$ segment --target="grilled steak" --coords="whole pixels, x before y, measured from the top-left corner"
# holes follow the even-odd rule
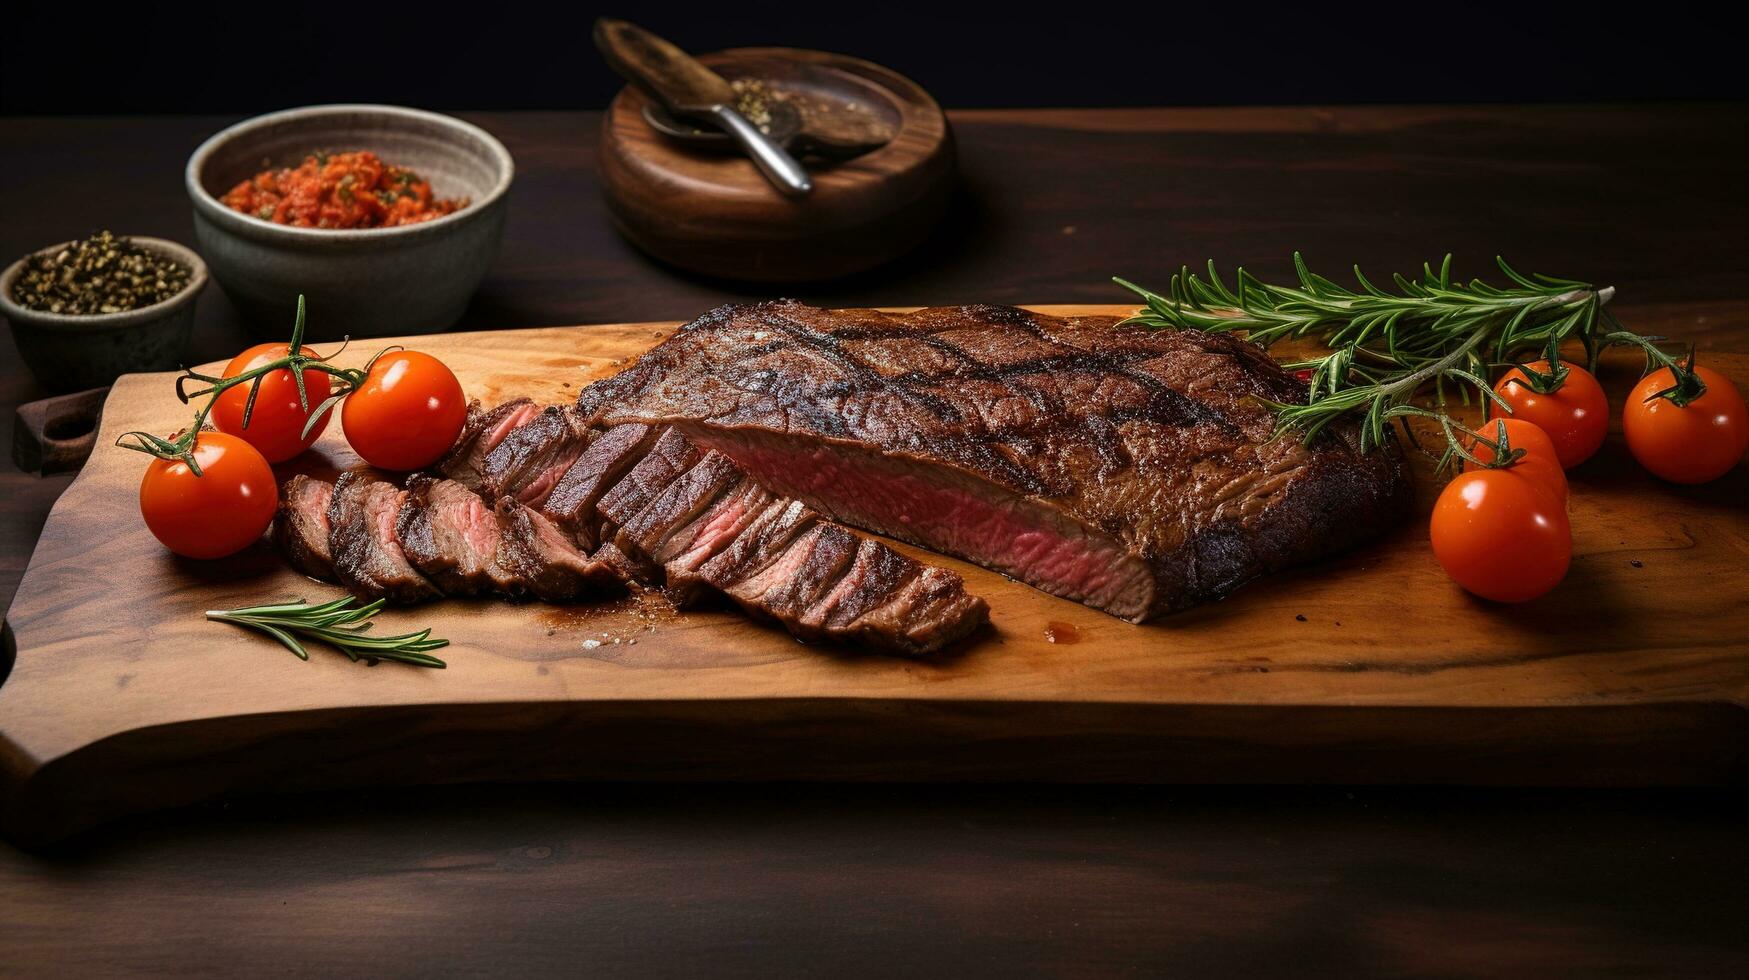
[[[842,521],[957,555],[1135,622],[1222,596],[1259,574],[1321,556],[1376,535],[1406,511],[1408,486],[1394,452],[1358,453],[1350,430],[1331,432],[1308,447],[1291,438],[1273,438],[1274,418],[1262,401],[1303,402],[1307,391],[1256,346],[1228,335],[1122,327],[1108,317],[1056,318],[1005,307],[937,308],[899,316],[864,310],[828,311],[782,301],[715,309],[659,345],[623,373],[585,388],[576,407],[593,424],[670,424],[700,446],[724,454],[771,491],[789,494]],[[796,571],[812,571],[831,556],[818,536]]]
[[[589,442],[591,432],[572,409],[550,405],[523,425],[513,429],[485,458],[481,494],[491,501],[508,495],[537,508],[543,504],[560,479],[575,462]]]
[[[512,430],[528,422],[540,411],[529,398],[518,398],[488,410],[481,410],[478,400],[470,402],[465,424],[456,444],[434,468],[439,475],[455,481],[470,490],[479,490],[483,479],[486,458]]]
[[[514,596],[526,591],[516,575],[502,566],[499,557],[501,530],[496,513],[476,494],[457,481],[418,476],[411,478],[397,514],[396,537],[411,564],[447,595],[461,596],[492,592]]]
[[[559,480],[541,508],[542,512],[586,548],[593,548],[598,544],[597,533],[596,508],[603,494],[616,485],[630,469],[642,461],[662,430],[642,425],[624,425],[608,430],[593,441]]]
[[[343,474],[333,487],[328,517],[330,527],[329,548],[338,580],[353,594],[368,600],[383,598],[399,603],[411,603],[439,597],[440,591],[409,563],[395,534],[397,519],[405,492],[364,472],[352,471]]]
[[[298,474],[283,485],[273,532],[274,540],[294,568],[310,577],[326,581],[335,581],[335,572],[329,548],[329,513],[333,484]]]
[[[514,572],[532,594],[545,601],[564,602],[624,592],[622,577],[613,566],[593,559],[579,551],[573,539],[544,515],[510,496],[498,500],[497,515],[503,535],[499,550],[501,562]]]
[[[803,639],[856,639],[866,644],[914,656],[934,652],[977,629],[987,619],[986,603],[965,593],[959,576],[933,568],[927,602],[921,600],[913,582],[924,568],[883,544],[819,518],[800,502],[777,499],[720,452],[655,451],[681,448],[669,433],[655,441],[651,454],[602,499],[601,516],[617,530],[603,552],[629,558],[647,579],[664,576],[672,593],[683,603],[707,586],[720,591],[756,615],[776,620]],[[695,461],[678,474],[671,470],[688,457]]]

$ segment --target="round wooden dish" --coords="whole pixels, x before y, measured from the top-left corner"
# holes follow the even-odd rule
[[[769,185],[746,157],[679,142],[655,132],[642,116],[646,97],[629,87],[617,95],[604,118],[600,154],[603,188],[617,227],[636,245],[664,262],[705,275],[748,281],[797,282],[834,278],[876,266],[909,250],[924,238],[948,204],[954,169],[954,147],[946,118],[932,98],[915,83],[881,66],[846,56],[789,48],[750,48],[703,55],[699,59],[729,79],[756,78],[783,95],[839,111],[870,113],[890,124],[896,136],[883,147],[848,161],[804,160],[814,178],[814,192],[802,198],[786,198]]]

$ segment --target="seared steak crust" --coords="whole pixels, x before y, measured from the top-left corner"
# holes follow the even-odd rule
[[[526,423],[540,411],[529,398],[517,398],[487,410],[482,410],[477,400],[470,402],[464,427],[455,445],[434,468],[438,475],[454,480],[470,490],[479,490],[483,479],[486,456],[514,429]]]
[[[1395,452],[1358,453],[1350,431],[1337,431],[1309,446],[1274,435],[1274,417],[1263,401],[1303,402],[1307,391],[1256,346],[1230,335],[1123,327],[1110,317],[1058,318],[1005,307],[936,308],[899,316],[866,310],[823,310],[781,301],[718,308],[684,328],[619,375],[585,388],[576,407],[594,423],[671,424],[702,447],[722,452],[772,491],[787,493],[840,520],[964,557],[1135,622],[1222,596],[1258,575],[1372,538],[1406,510],[1408,485]]]
[[[397,516],[396,536],[410,562],[448,596],[462,596],[491,593],[514,596],[526,591],[516,575],[504,568],[499,559],[499,544],[502,534],[497,515],[478,495],[457,481],[417,476],[410,479]]]
[[[572,539],[541,513],[509,496],[498,500],[497,517],[502,527],[500,559],[536,597],[549,602],[567,602],[624,592],[622,578],[612,566],[593,559],[578,551]]]
[[[329,512],[329,546],[338,580],[355,595],[368,600],[383,598],[399,603],[412,603],[440,597],[440,591],[410,564],[394,531],[405,492],[362,471],[347,471],[334,484]]]
[[[330,530],[328,516],[333,487],[330,483],[303,475],[295,475],[283,485],[273,531],[274,540],[292,566],[304,574],[320,580],[332,582],[336,576],[329,548]]]
[[[510,432],[485,457],[480,491],[488,501],[510,496],[538,508],[544,503],[561,478],[577,459],[589,442],[591,433],[574,411],[566,407],[549,406]]]

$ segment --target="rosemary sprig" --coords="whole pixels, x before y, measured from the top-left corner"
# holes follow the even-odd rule
[[[1298,252],[1294,254],[1298,286],[1265,284],[1241,267],[1230,289],[1210,261],[1205,279],[1183,267],[1164,296],[1120,278],[1114,281],[1142,297],[1146,307],[1126,321],[1159,328],[1194,328],[1206,331],[1245,331],[1250,339],[1265,346],[1286,338],[1312,338],[1333,349],[1326,355],[1285,366],[1311,371],[1307,404],[1272,404],[1282,429],[1300,429],[1309,441],[1339,417],[1362,414],[1361,449],[1381,444],[1392,418],[1428,414],[1412,402],[1429,385],[1440,410],[1448,403],[1448,386],[1465,405],[1475,396],[1505,407],[1488,382],[1492,372],[1527,351],[1555,348],[1568,339],[1578,339],[1594,364],[1599,350],[1599,323],[1620,327],[1604,308],[1615,288],[1540,275],[1526,277],[1497,257],[1499,269],[1513,284],[1503,289],[1479,280],[1454,281],[1448,254],[1437,270],[1425,263],[1419,280],[1394,274],[1395,293],[1379,288],[1355,266],[1356,291],[1313,273]],[[1455,432],[1442,424],[1450,443]]]
[[[380,350],[363,369],[340,368],[329,361],[345,349],[346,343],[329,355],[318,355],[303,346],[306,323],[305,297],[299,294],[293,329],[286,355],[229,378],[208,376],[187,368],[177,379],[176,394],[185,405],[193,399],[205,397],[206,401],[196,412],[194,424],[169,439],[141,431],[129,431],[118,437],[116,445],[162,459],[183,461],[197,478],[203,474],[193,454],[196,441],[220,395],[233,387],[247,383],[249,390],[242,417],[242,427],[248,428],[263,377],[282,369],[290,369],[299,397],[300,407],[307,416],[302,434],[306,435],[330,409],[365,380],[376,359],[394,348]],[[305,370],[317,370],[335,378],[340,382],[314,412],[310,411],[304,375]],[[185,386],[192,381],[205,386],[189,392]]]
[[[364,635],[370,626],[369,620],[384,607],[384,599],[357,606],[353,597],[346,596],[326,603],[312,606],[301,601],[224,610],[208,610],[205,614],[209,620],[232,623],[265,633],[285,646],[301,659],[308,661],[310,655],[298,636],[319,640],[337,648],[355,663],[362,661],[374,667],[381,660],[434,668],[446,668],[446,663],[426,652],[448,646],[448,640],[430,637],[431,629],[394,636],[375,637]]]

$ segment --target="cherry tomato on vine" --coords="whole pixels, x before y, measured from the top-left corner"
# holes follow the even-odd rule
[[[1504,424],[1509,450],[1525,450],[1525,454],[1509,467],[1513,471],[1534,478],[1564,505],[1569,498],[1569,485],[1552,441],[1540,428],[1519,418],[1490,419],[1476,430],[1489,440],[1497,441],[1499,427]],[[1487,462],[1492,462],[1498,457],[1494,447],[1478,440],[1472,440],[1466,448],[1479,458]],[[1466,463],[1465,469],[1476,469]]]
[[[1692,368],[1707,390],[1684,405],[1665,397],[1654,397],[1676,384],[1671,368],[1661,368],[1645,376],[1630,393],[1622,414],[1623,432],[1632,455],[1651,473],[1674,483],[1695,484],[1707,482],[1728,473],[1742,458],[1749,445],[1749,423],[1742,395],[1729,378],[1707,367]]]
[[[140,488],[140,510],[150,532],[171,551],[189,558],[204,559],[221,558],[242,550],[258,540],[274,516],[278,502],[277,484],[270,466],[258,450],[244,440],[225,433],[208,431],[197,434],[191,452],[202,473],[197,477],[184,460],[154,459],[148,466]]]
[[[239,437],[256,447],[271,464],[286,461],[309,448],[326,428],[333,410],[326,411],[306,436],[301,433],[309,417],[301,404],[292,371],[282,368],[260,377],[258,394],[246,428],[242,422],[251,384],[238,384],[219,395],[208,417],[220,431]],[[231,361],[222,374],[229,379],[289,354],[288,344],[261,344],[244,351]],[[307,369],[303,372],[309,409],[315,410],[332,392],[329,375],[319,370]]]
[[[465,423],[467,407],[462,387],[450,369],[434,357],[417,351],[392,351],[377,358],[364,382],[344,398],[341,423],[347,438],[360,457],[377,468],[398,471],[416,470],[437,461],[451,448]]]
[[[1569,469],[1589,459],[1602,445],[1608,430],[1608,406],[1605,394],[1594,376],[1584,368],[1562,362],[1566,374],[1560,388],[1547,393],[1537,393],[1523,370],[1514,368],[1506,373],[1495,386],[1495,391],[1512,409],[1512,417],[1527,421],[1542,429],[1553,443],[1562,466]],[[1525,365],[1534,372],[1548,373],[1550,364],[1545,360]]]
[[[1476,596],[1502,602],[1523,602],[1539,597],[1554,588],[1567,573],[1571,556],[1571,532],[1566,510],[1534,477],[1518,472],[1516,467],[1465,472],[1451,481],[1436,501],[1429,528],[1434,554],[1449,576]]]

